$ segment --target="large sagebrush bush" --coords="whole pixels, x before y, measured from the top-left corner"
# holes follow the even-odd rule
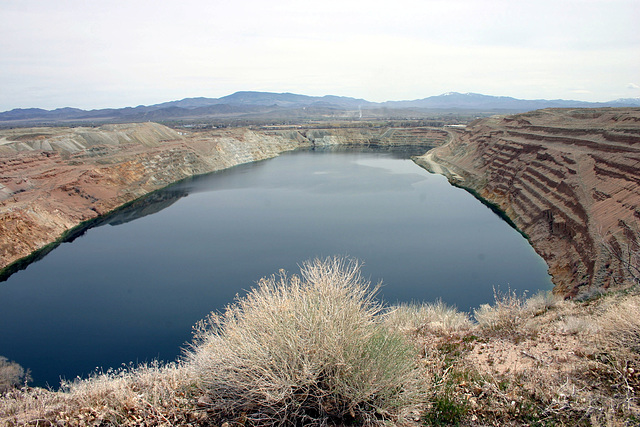
[[[351,423],[372,424],[387,420],[400,421],[419,405],[422,395],[419,385],[425,383],[417,363],[417,351],[401,334],[386,327],[380,314],[382,307],[374,298],[375,291],[361,275],[359,263],[337,257],[306,262],[301,268],[301,274],[288,276],[283,272],[260,280],[257,287],[228,307],[223,314],[213,314],[198,326],[193,346],[186,357],[200,388],[207,396],[205,400],[210,414],[216,421],[237,420],[254,425],[325,425]]]

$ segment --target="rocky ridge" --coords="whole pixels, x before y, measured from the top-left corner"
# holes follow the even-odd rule
[[[442,143],[447,135],[442,130],[427,128],[398,129],[384,128],[253,130],[246,128],[218,129],[200,132],[178,131],[156,123],[106,125],[95,128],[84,127],[68,128],[49,127],[0,130],[0,270],[55,242],[79,224],[90,221],[149,193],[182,179],[276,156],[282,152],[304,147],[341,144],[394,145],[414,144],[427,147]]]
[[[501,209],[528,238],[535,249],[546,260],[555,285],[555,293],[570,297],[624,284],[638,279],[636,267],[639,246],[640,188],[640,108],[548,109],[509,116],[497,116],[476,121],[465,129],[449,129],[449,142],[416,159],[417,163],[434,172],[444,174],[454,184],[465,188]]]

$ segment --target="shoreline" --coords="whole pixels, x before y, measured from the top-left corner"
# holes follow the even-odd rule
[[[412,159],[416,164],[431,173],[444,176],[452,186],[459,188],[467,192],[488,208],[521,235],[532,245],[529,236],[523,231],[517,225],[499,205],[481,196],[476,190],[471,187],[464,185],[464,180],[462,176],[452,171],[435,160],[433,153],[430,151],[421,156],[415,156]]]
[[[45,256],[62,243],[73,239],[98,223],[159,190],[186,179],[215,172],[242,164],[273,158],[285,152],[307,147],[368,146],[383,148],[390,147],[423,147],[426,151],[445,138],[439,129],[420,128],[414,141],[405,143],[406,134],[416,135],[416,129],[381,129],[374,132],[366,128],[354,129],[299,130],[294,132],[261,132],[243,128],[225,129],[208,132],[178,133],[167,127],[153,123],[146,123],[94,129],[48,129],[51,139],[63,140],[63,148],[53,147],[54,151],[41,151],[42,141],[35,141],[33,150],[17,151],[13,154],[0,151],[0,167],[7,176],[0,184],[0,263],[5,264],[0,270],[0,282]],[[93,132],[89,140],[104,141],[103,145],[89,144],[74,152],[63,151],[72,143],[79,146],[79,133]],[[11,136],[23,145],[30,129],[11,130]],[[125,140],[126,144],[113,146],[114,138]],[[132,139],[138,139],[138,144],[129,144]],[[0,131],[0,138],[10,139]]]
[[[633,269],[640,260],[632,248],[640,244],[640,230],[637,225],[640,202],[640,192],[636,184],[640,171],[637,164],[640,160],[640,109],[596,109],[588,117],[575,109],[546,109],[510,116],[497,116],[479,120],[468,126],[466,130],[452,132],[450,141],[413,160],[428,171],[444,175],[452,185],[465,189],[503,218],[524,236],[547,264],[554,285],[554,293],[567,298],[581,298],[611,289],[621,289],[636,283],[638,278]]]

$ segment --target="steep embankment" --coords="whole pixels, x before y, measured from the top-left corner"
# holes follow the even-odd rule
[[[360,144],[411,144],[428,145],[444,141],[446,134],[439,130],[426,128],[398,129],[333,129],[258,131],[244,128],[220,129],[204,132],[179,132],[158,124],[149,122],[138,124],[107,125],[96,128],[40,128],[0,130],[0,270],[57,240],[73,227],[102,215],[153,191],[185,178],[276,156],[282,152],[306,146],[353,143]]]
[[[0,169],[2,173],[0,183],[0,268],[5,266],[56,240],[74,226],[108,212],[121,205],[178,180],[242,163],[272,157],[283,151],[297,148],[301,143],[275,135],[263,135],[243,129],[205,134],[182,135],[172,129],[153,123],[128,125],[109,125],[94,129],[86,128],[62,128],[16,129],[0,133]]]
[[[640,109],[548,109],[510,116],[489,118],[476,121],[465,130],[451,129],[449,142],[416,159],[417,163],[434,172],[446,175],[452,183],[466,188],[502,209],[528,237],[536,250],[546,260],[558,294],[571,296],[624,283],[632,278],[627,263],[638,249],[638,221],[640,210]]]

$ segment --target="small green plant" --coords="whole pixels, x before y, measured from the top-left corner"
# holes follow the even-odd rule
[[[451,339],[451,338],[444,341],[437,345],[437,351],[441,354],[442,362],[445,367],[453,366],[458,363],[460,359],[463,355],[470,347],[469,343],[459,339]]]
[[[442,394],[436,394],[431,401],[431,406],[425,413],[423,417],[424,424],[430,426],[455,426],[459,425],[467,413],[468,409],[467,404],[456,399],[447,393]]]

